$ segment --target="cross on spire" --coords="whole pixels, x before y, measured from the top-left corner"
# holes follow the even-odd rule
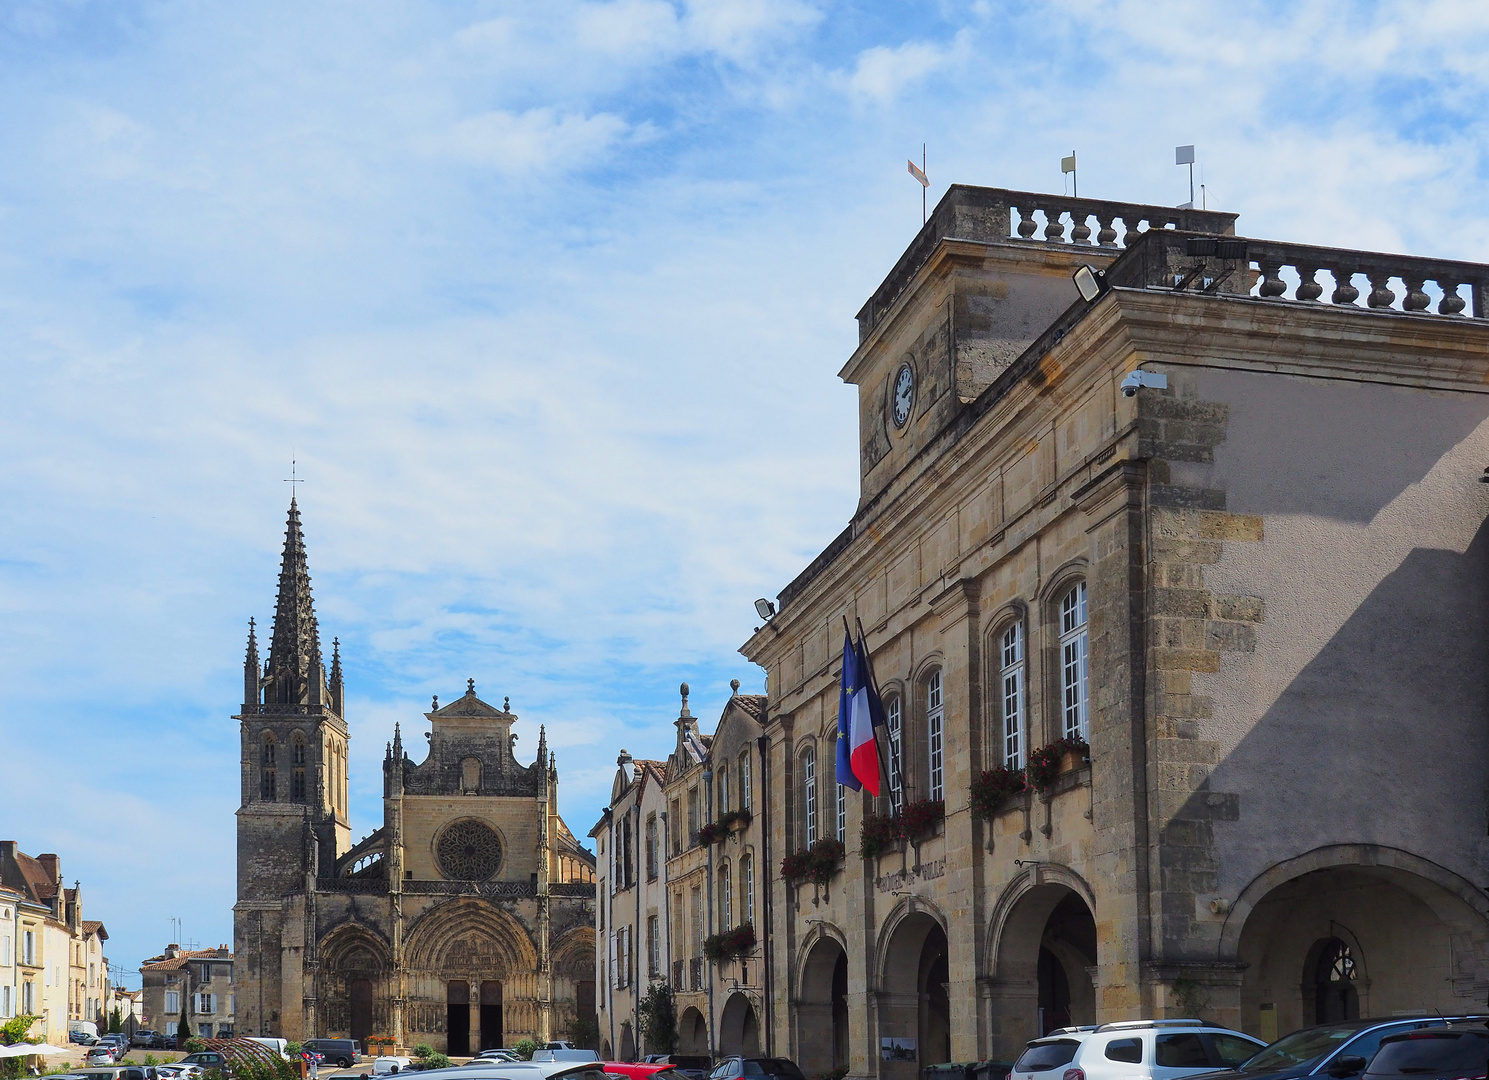
[[[292,484],[292,503],[294,502],[297,489],[295,485],[306,481],[302,478],[298,478],[297,473],[297,460],[292,456],[292,474],[291,478],[287,478],[282,482],[287,482]]]

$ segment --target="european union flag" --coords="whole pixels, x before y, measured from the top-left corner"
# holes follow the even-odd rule
[[[853,699],[859,687],[858,659],[851,637],[845,628],[845,636],[840,684],[840,698],[835,757],[835,775],[838,783],[855,791],[861,790],[862,785],[853,772],[850,759],[851,712]]]

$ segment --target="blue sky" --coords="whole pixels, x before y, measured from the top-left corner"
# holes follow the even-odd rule
[[[340,637],[347,667],[355,837],[380,822],[378,762],[396,719],[417,732],[431,694],[510,695],[527,755],[543,722],[558,753],[564,816],[582,834],[605,800],[617,750],[660,757],[670,745],[678,682],[692,683],[694,712],[716,718],[733,678],[758,691],[762,676],[735,652],[756,623],[751,601],[777,592],[845,523],[856,503],[855,393],[835,377],[857,340],[853,316],[920,225],[920,196],[904,165],[927,142],[933,201],[952,181],[1060,192],[1059,157],[1078,150],[1082,194],[1172,204],[1188,196],[1172,147],[1195,142],[1211,206],[1240,212],[1244,234],[1484,261],[1489,258],[1485,150],[1489,143],[1489,7],[1477,2],[1228,4],[1099,2],[870,4],[816,0],[222,4],[12,0],[0,9],[0,364],[5,388],[0,661],[0,832],[30,852],[56,851],[112,934],[110,958],[131,970],[168,941],[174,915],[199,944],[230,941],[241,661],[248,617],[269,622],[293,454],[323,635]]]

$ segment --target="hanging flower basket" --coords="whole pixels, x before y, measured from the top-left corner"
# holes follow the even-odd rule
[[[749,826],[753,820],[753,814],[749,809],[744,808],[737,810],[733,810],[722,813],[715,823],[727,832],[741,831]]]
[[[862,821],[859,853],[862,858],[874,858],[894,848],[901,835],[898,818],[866,813]]]
[[[1089,747],[1085,740],[1078,738],[1063,738],[1031,752],[1027,772],[1030,783],[1035,790],[1041,793],[1048,791],[1065,769],[1067,756],[1071,756],[1078,762],[1089,758]]]
[[[822,838],[813,843],[810,848],[784,857],[781,864],[780,877],[789,884],[795,885],[809,880],[819,885],[826,885],[841,866],[845,853],[844,844],[832,838]]]
[[[972,781],[970,800],[970,806],[974,817],[990,820],[1001,810],[1009,798],[1022,794],[1028,790],[1029,782],[1024,770],[999,766],[983,772]]]
[[[712,963],[719,964],[739,959],[753,951],[757,943],[754,929],[752,923],[745,923],[729,931],[709,936],[704,941],[704,955]]]
[[[719,822],[713,822],[702,825],[698,832],[698,842],[705,845],[722,842],[728,835],[728,830]]]

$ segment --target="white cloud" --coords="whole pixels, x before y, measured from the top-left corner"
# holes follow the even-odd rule
[[[604,157],[609,150],[630,131],[629,125],[617,115],[605,113],[584,116],[542,107],[517,113],[497,109],[457,121],[434,145],[461,161],[490,168],[514,178],[560,170],[582,168]]]
[[[840,80],[850,95],[884,105],[897,98],[906,90],[922,83],[932,75],[952,66],[965,56],[968,39],[967,35],[959,35],[952,43],[946,46],[925,42],[908,42],[893,47],[878,45],[865,50],[857,57],[852,73]]]

